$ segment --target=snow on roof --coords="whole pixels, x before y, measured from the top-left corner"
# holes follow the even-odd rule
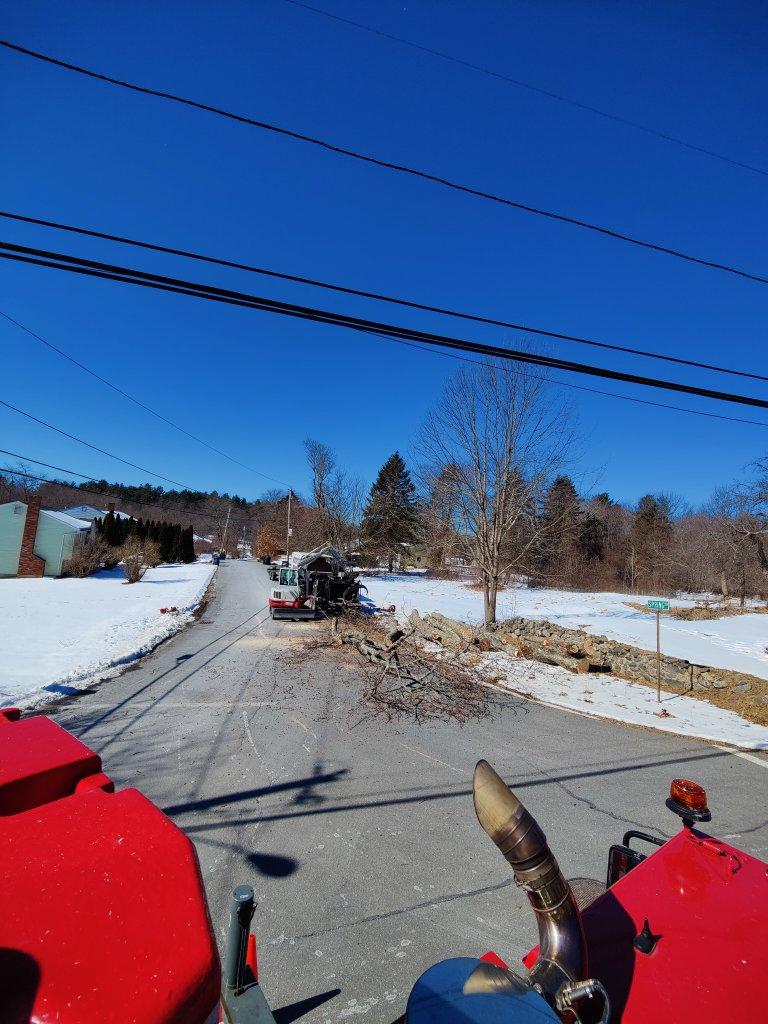
[[[73,506],[60,510],[65,514],[79,518],[92,520],[96,518],[103,518],[109,513],[109,509],[100,509],[88,504]],[[118,510],[113,510],[113,514],[116,518],[123,519],[128,519],[133,518],[128,514]]]
[[[52,510],[42,509],[41,514],[57,520],[76,529],[84,531],[91,529],[92,525],[91,521],[76,518],[63,512]]]
[[[87,519],[99,518],[104,514],[102,510],[87,504],[82,504],[65,508],[60,510],[62,513],[76,518]]]

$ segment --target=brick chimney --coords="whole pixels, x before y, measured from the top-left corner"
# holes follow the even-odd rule
[[[29,497],[26,503],[26,514],[21,546],[18,571],[18,577],[43,577],[45,568],[45,560],[34,553],[34,548],[41,505],[40,499],[36,497]]]

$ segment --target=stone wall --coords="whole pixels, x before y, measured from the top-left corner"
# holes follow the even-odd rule
[[[657,654],[620,642],[555,625],[545,621],[515,618],[487,627],[476,628],[453,620],[434,612],[422,617],[415,610],[409,617],[410,626],[423,638],[456,650],[501,651],[547,664],[557,665],[578,673],[607,673],[633,681],[655,684],[657,677]],[[699,665],[661,654],[661,685],[676,690],[708,691],[754,692],[756,697],[768,690],[767,680],[737,672]]]

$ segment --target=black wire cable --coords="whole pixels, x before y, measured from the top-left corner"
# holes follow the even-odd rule
[[[5,319],[55,352],[114,391],[157,418],[220,456],[245,469],[271,482],[287,487],[285,483],[245,464],[179,425],[76,359],[64,350],[57,346],[1,310],[0,315]]]
[[[721,271],[763,284],[768,284],[767,277],[709,259],[692,255],[665,245],[644,240],[620,231],[595,224],[576,217],[537,207],[419,169],[347,148],[307,134],[233,112],[185,97],[118,79],[29,49],[6,40],[0,40],[0,46],[51,65],[139,93],[175,102],[298,141],[313,145],[326,151],[351,158],[367,164],[409,175],[459,192],[559,222],[582,228],[604,236],[692,263]]]
[[[46,421],[41,419],[26,411],[0,398],[1,405],[45,427],[54,431],[67,438],[75,441],[99,453],[161,480],[181,487],[187,490],[195,490],[189,486],[171,478],[164,476],[96,446]]]
[[[503,321],[499,321],[408,301],[302,278],[209,257],[141,242],[134,242],[130,240],[77,228],[71,228],[61,225],[63,229],[107,238],[161,251],[168,252],[214,263],[316,285],[346,293],[371,298],[377,298],[413,308],[447,314],[483,323],[495,324],[546,336],[578,341],[606,348],[643,355],[696,367],[764,381],[768,378],[759,375],[676,358],[608,344],[580,339],[567,335],[557,334]],[[719,414],[662,403],[592,388],[564,381],[545,378],[534,378],[548,381],[558,386],[621,400],[668,410],[754,426],[768,426],[768,423]],[[184,433],[188,432],[141,402],[72,357],[64,351],[0,310],[2,316],[93,376],[140,406]],[[189,436],[234,462],[272,481],[287,487],[288,485],[241,463],[189,433]],[[399,343],[435,354],[433,349],[426,349],[417,344],[402,341]],[[478,361],[440,352],[439,354],[479,365]],[[32,219],[36,223],[57,225]],[[0,210],[0,216],[6,215]],[[31,218],[19,218],[27,220]]]
[[[571,382],[553,379],[519,371],[507,370],[508,373],[516,372],[525,377],[562,387],[657,408],[758,427],[768,427],[768,422],[764,422],[719,414],[628,396],[575,384]],[[419,344],[399,339],[389,339],[399,344],[432,355],[436,355],[480,366],[486,365],[481,361],[454,353],[432,348],[426,348]]]
[[[434,57],[463,67],[490,77],[596,115],[690,150],[767,177],[768,170],[724,155],[620,115],[614,114],[547,89],[493,70],[448,53],[420,44],[408,39],[339,15],[299,0],[283,0],[288,4],[311,12],[422,52]]]
[[[161,503],[149,502],[116,494],[112,492],[88,488],[69,482],[33,474],[7,466],[0,468],[0,475],[6,474],[11,477],[21,477],[68,488],[78,493],[89,494],[113,499],[117,501],[168,512],[174,512],[197,519],[208,519],[219,524],[223,516],[194,510],[171,503]],[[0,449],[0,453],[56,471],[80,478],[88,482],[97,482],[94,476],[81,473],[50,464],[21,453]],[[206,493],[197,491],[194,493]]]
[[[343,294],[355,296],[488,325],[523,331],[550,339],[571,342],[725,374],[768,382],[768,376],[748,372],[646,350],[596,340],[452,309],[417,302],[376,292],[366,291],[302,276],[295,275],[172,247],[62,223],[0,210],[0,217],[14,221],[32,224],[88,237],[97,238],[143,249],[187,258],[206,263],[245,271],[275,279],[308,285]]]
[[[69,255],[0,242],[0,258],[161,290],[274,313],[390,338],[400,338],[428,345],[475,353],[491,358],[508,360],[692,395],[736,404],[768,409],[768,401],[759,398],[695,386],[659,378],[644,376],[540,354],[405,328],[306,306],[300,306],[263,297],[80,258]]]

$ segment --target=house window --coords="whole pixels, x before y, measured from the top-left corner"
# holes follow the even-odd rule
[[[13,513],[15,515],[22,515],[23,513],[24,506],[19,504],[18,504],[14,506]]]

